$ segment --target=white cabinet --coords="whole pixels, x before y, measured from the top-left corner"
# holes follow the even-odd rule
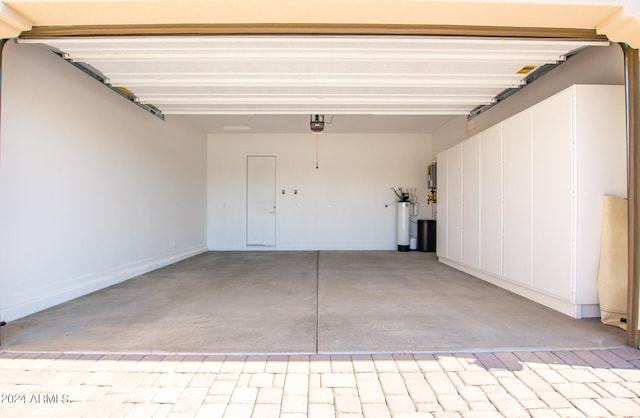
[[[504,251],[503,262],[503,276],[507,279],[525,285],[531,285],[532,261],[531,247],[532,229],[532,200],[531,121],[531,111],[527,110],[506,120],[502,123],[503,131],[503,244]]]
[[[627,190],[626,137],[624,90],[621,86],[613,89],[602,86],[585,86],[574,91],[574,128],[575,148],[574,180],[575,200],[574,233],[572,238],[576,245],[574,274],[575,280],[574,296],[576,303],[585,305],[597,303],[597,281],[592,277],[599,267],[602,211],[602,195],[626,197]],[[588,245],[594,242],[599,245]]]
[[[438,257],[448,259],[448,241],[447,237],[448,221],[448,183],[447,172],[448,162],[447,157],[448,151],[446,150],[437,154],[437,211],[436,234],[436,253]]]
[[[488,129],[481,134],[480,165],[480,173],[479,177],[480,185],[480,270],[498,276],[502,275],[502,192],[503,188],[502,173],[502,126],[498,125]]]
[[[602,214],[602,196],[609,195],[624,197],[626,193],[626,155],[624,91],[622,86],[575,85],[490,128],[438,155],[439,177],[441,158],[445,161],[445,182],[438,185],[440,198],[445,197],[447,203],[438,206],[438,234],[445,231],[447,251],[437,252],[441,261],[576,318],[598,316],[597,280]]]
[[[462,171],[463,175],[462,188],[463,192],[462,197],[462,262],[466,265],[476,268],[480,268],[480,136],[477,135],[464,142],[462,149],[462,162],[463,166]]]
[[[577,213],[573,204],[574,182],[573,170],[575,165],[573,147],[575,140],[572,129],[573,123],[573,100],[574,88],[553,96],[531,110],[533,143],[532,149],[533,169],[533,219],[532,254],[535,261],[533,265],[533,287],[567,300],[571,300],[572,281],[572,232],[574,228],[572,220]],[[593,219],[594,228],[602,219]],[[600,204],[601,197],[592,204]]]
[[[446,194],[447,200],[447,250],[448,258],[457,262],[462,262],[462,183],[462,144],[459,144],[447,150],[447,190]]]

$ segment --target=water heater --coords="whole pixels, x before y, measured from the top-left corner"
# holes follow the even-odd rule
[[[408,201],[397,201],[397,245],[398,251],[410,251],[410,209],[411,203]]]

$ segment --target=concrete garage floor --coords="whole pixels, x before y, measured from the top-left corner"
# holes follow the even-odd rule
[[[597,320],[576,320],[436,262],[434,253],[377,252],[214,252],[203,254],[13,322],[2,328],[2,349],[6,351],[147,352],[200,353],[330,353],[431,352],[582,349],[623,346],[625,334],[623,330],[603,325]]]

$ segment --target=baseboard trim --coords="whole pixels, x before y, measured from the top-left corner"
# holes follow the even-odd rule
[[[599,317],[599,305],[586,305],[576,304],[570,301],[556,297],[529,287],[524,286],[500,277],[464,265],[443,257],[437,257],[440,262],[455,269],[462,271],[473,276],[531,300],[576,319],[595,317]]]
[[[38,287],[37,292],[33,291],[20,297],[20,302],[7,306],[3,306],[0,310],[0,319],[9,322],[68,301],[125,281],[146,273],[194,256],[208,251],[205,246],[197,246],[166,255],[149,258],[120,266],[110,271],[96,272],[67,280],[62,283],[58,282],[44,287]]]
[[[210,246],[208,251],[244,251],[248,252],[257,251],[397,251],[397,247],[394,245],[385,245],[370,245],[364,246],[360,245],[334,246],[336,245],[326,246],[291,246],[281,245],[270,247],[262,246],[224,247]]]

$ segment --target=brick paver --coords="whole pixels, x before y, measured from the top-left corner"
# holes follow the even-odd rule
[[[350,418],[453,417],[489,417],[640,416],[640,351],[629,348],[602,350],[429,354],[387,354],[266,356],[100,354],[0,352],[0,417],[58,416],[63,417],[127,416],[180,417],[332,417]]]

